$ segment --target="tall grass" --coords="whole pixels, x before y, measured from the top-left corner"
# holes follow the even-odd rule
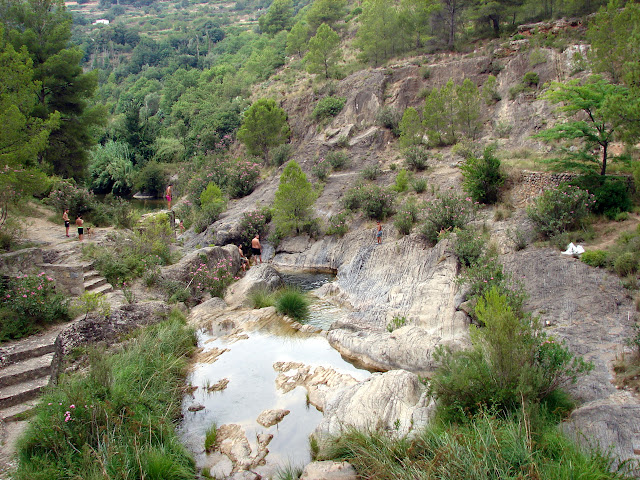
[[[181,389],[187,366],[186,356],[190,354],[195,344],[194,332],[184,326],[184,317],[175,310],[166,322],[140,331],[132,336],[118,353],[97,352],[91,355],[89,374],[85,376],[75,374],[61,378],[60,383],[46,394],[40,404],[28,430],[18,443],[19,465],[14,480],[93,479],[125,480],[146,479],[180,480],[195,478],[195,466],[193,460],[178,439],[172,422],[180,415]]]
[[[331,442],[322,458],[345,460],[352,464],[360,477],[379,480],[407,478],[418,480],[445,479],[449,480],[530,479],[558,480],[563,479],[607,480],[633,478],[624,471],[624,466],[615,468],[612,458],[595,450],[584,452],[562,434],[552,422],[544,422],[537,431],[532,431],[530,422],[522,413],[506,418],[489,414],[485,411],[462,425],[442,424],[428,428],[412,439],[395,439],[383,432],[365,433],[352,430]]]
[[[274,306],[276,301],[274,292],[273,292],[267,288],[257,288],[249,293],[248,298],[250,303],[254,309],[258,309],[267,307]]]
[[[309,315],[309,302],[305,294],[298,289],[293,287],[286,287],[279,292],[278,292],[275,305],[278,312],[284,315],[287,315],[297,320],[305,320]]]

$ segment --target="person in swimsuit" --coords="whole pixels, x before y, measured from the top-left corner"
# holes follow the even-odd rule
[[[70,220],[68,215],[69,209],[65,209],[63,213],[62,220],[63,218],[65,228],[66,230],[66,237],[69,237]]]
[[[253,257],[256,258],[256,263],[257,265],[257,260],[258,258],[261,264],[262,262],[261,253],[262,247],[261,249],[261,244],[259,238],[259,234],[256,234],[251,243]]]
[[[171,209],[172,193],[172,186],[170,183],[167,188],[165,193],[165,197],[168,203],[168,207],[169,211]]]
[[[244,254],[242,248],[242,247],[239,243],[238,247],[241,263],[241,267],[243,271],[246,271],[246,267],[249,265],[249,261],[245,255]]]
[[[378,221],[377,224],[377,233],[376,231],[377,244],[381,244],[382,232],[382,227],[380,221]]]
[[[81,215],[78,215],[78,216],[75,223],[76,223],[78,233],[78,237],[80,241],[83,241],[83,235],[84,231],[83,224],[84,222]]]

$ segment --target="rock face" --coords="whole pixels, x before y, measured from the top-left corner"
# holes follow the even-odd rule
[[[230,459],[233,465],[232,474],[238,472],[251,470],[265,463],[265,458],[268,453],[267,447],[273,437],[271,434],[258,434],[256,451],[253,452],[245,433],[240,425],[232,424],[220,426],[217,431],[216,445],[219,451]]]
[[[74,347],[91,343],[104,342],[110,343],[119,336],[136,328],[162,321],[170,311],[168,305],[163,302],[155,301],[122,306],[113,310],[107,318],[91,312],[86,318],[71,325],[60,333],[56,340],[54,357],[52,363],[51,381],[55,381],[61,372],[64,356],[69,354]]]
[[[256,421],[261,425],[268,428],[281,422],[284,417],[290,413],[290,410],[280,409],[273,410],[266,410],[262,412],[258,417]]]
[[[567,431],[574,432],[578,441],[598,443],[605,449],[612,447],[615,455],[622,460],[629,459],[640,459],[640,401],[630,393],[618,391],[613,384],[613,364],[615,357],[623,352],[626,339],[631,337],[636,314],[632,300],[617,278],[605,271],[590,267],[580,261],[550,249],[529,249],[504,256],[505,269],[523,283],[528,296],[526,308],[538,315],[544,324],[548,323],[547,333],[567,342],[571,351],[594,363],[594,370],[568,389],[580,404],[565,424]]]
[[[304,470],[300,480],[357,480],[358,478],[356,471],[349,463],[345,462],[322,461],[320,462],[313,462],[307,465]]]
[[[428,396],[426,388],[420,381],[417,375],[401,370],[395,370],[386,373],[374,374],[366,380],[339,391],[327,401],[322,422],[317,427],[314,434],[322,447],[323,440],[341,433],[345,428],[354,427],[360,431],[383,430],[401,437],[423,428],[427,423],[436,406]]]
[[[362,231],[347,234],[341,243],[330,237],[314,243],[303,253],[278,253],[274,259],[274,264],[289,268],[332,268],[338,271],[336,283],[322,291],[332,302],[348,306],[351,311],[346,321],[333,325],[328,334],[332,346],[346,356],[374,369],[385,370],[400,368],[422,374],[432,370],[433,365],[430,354],[437,345],[444,344],[455,346],[467,344],[468,316],[457,309],[463,298],[455,281],[458,268],[457,260],[446,241],[441,242],[434,248],[427,248],[418,237],[404,237],[398,240],[386,238],[380,246],[374,243],[372,234]],[[396,317],[405,317],[408,327],[389,333],[386,327]]]
[[[249,295],[254,291],[262,289],[272,291],[284,285],[283,281],[279,273],[270,265],[263,263],[250,268],[247,272],[245,276],[229,288],[225,297],[226,301],[231,308],[238,307],[247,303]]]
[[[235,275],[240,268],[240,257],[237,248],[232,245],[228,245],[224,247],[206,247],[191,252],[184,256],[180,261],[175,264],[162,268],[161,273],[161,277],[165,280],[183,283],[186,285],[192,278],[191,273],[195,271],[201,263],[206,263],[209,265],[214,265],[225,258],[233,264],[230,269],[231,273]]]

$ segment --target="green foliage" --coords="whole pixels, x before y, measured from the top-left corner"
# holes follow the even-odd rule
[[[482,158],[476,158],[470,157],[460,167],[464,176],[463,185],[464,189],[471,197],[474,201],[485,204],[492,204],[497,202],[500,187],[504,184],[505,176],[500,169],[501,161],[494,155],[495,147],[486,147]]]
[[[312,172],[317,179],[323,182],[326,181],[328,177],[331,170],[331,166],[329,162],[325,157],[320,157],[322,158],[317,159],[312,168]]]
[[[377,179],[381,172],[380,168],[381,167],[377,164],[373,165],[370,165],[364,168],[361,173],[363,178],[366,180],[373,181]]]
[[[344,151],[332,151],[328,152],[326,158],[329,163],[333,169],[333,170],[338,171],[348,167],[349,163],[349,159],[348,154]]]
[[[82,478],[97,478],[106,475],[115,480],[135,478],[194,479],[196,474],[195,463],[179,440],[171,421],[179,417],[183,393],[181,389],[187,368],[187,357],[192,351],[196,341],[194,332],[184,326],[184,316],[174,310],[168,321],[135,333],[117,353],[95,352],[91,354],[88,374],[65,375],[55,387],[49,390],[38,406],[27,431],[18,444],[19,466],[14,476],[18,480],[73,477]]]
[[[204,207],[209,204],[216,202],[224,201],[222,190],[214,183],[210,182],[207,186],[205,190],[200,194],[200,205]]]
[[[402,116],[400,113],[400,111],[393,107],[389,106],[385,106],[380,108],[376,115],[376,123],[390,130],[396,136],[400,136],[400,131],[399,127]]]
[[[485,81],[482,87],[482,96],[486,104],[489,105],[496,103],[501,100],[501,97],[497,90],[497,78],[493,75],[489,75]]]
[[[455,87],[452,80],[449,80],[446,85],[440,88],[434,88],[425,99],[425,105],[423,111],[423,124],[426,129],[430,145],[450,145],[455,143],[457,138],[455,124],[457,111],[455,101]]]
[[[11,277],[0,285],[0,309],[3,321],[0,325],[0,342],[23,337],[31,334],[53,323],[68,319],[68,301],[64,295],[56,292],[54,280],[43,272],[37,275],[19,275],[15,278]]]
[[[335,461],[347,461],[354,467],[359,477],[365,478],[388,479],[410,478],[416,480],[447,479],[451,480],[486,479],[503,479],[533,476],[553,480],[576,478],[607,480],[622,480],[631,478],[631,469],[621,465],[617,467],[614,457],[596,450],[585,450],[565,436],[545,411],[532,415],[531,411],[520,411],[510,416],[497,415],[490,411],[482,411],[460,424],[431,422],[430,426],[408,437],[394,435],[378,430],[363,432],[350,428],[328,442],[319,459],[331,459]]]
[[[481,93],[477,86],[467,77],[461,85],[457,86],[455,91],[456,127],[459,132],[465,137],[473,140],[477,137],[482,127],[482,113],[484,109],[481,105]]]
[[[276,296],[273,292],[266,288],[258,288],[251,290],[248,296],[250,305],[251,304],[254,309],[259,309],[267,307],[274,306],[276,302]]]
[[[613,262],[613,268],[614,272],[620,276],[626,276],[636,272],[638,269],[638,263],[637,256],[632,252],[627,251],[623,252],[616,256]]]
[[[591,174],[575,178],[570,183],[582,189],[591,192],[594,196],[595,202],[591,210],[595,213],[604,214],[610,219],[614,219],[617,214],[621,212],[625,212],[631,210],[631,199],[626,178],[618,178],[604,177],[600,175]]]
[[[84,314],[86,318],[90,312],[97,311],[99,315],[105,318],[109,317],[111,311],[111,307],[104,295],[96,292],[84,292],[81,296],[73,300],[69,309],[69,315],[73,318]]]
[[[309,27],[307,23],[300,21],[295,24],[287,36],[286,43],[286,54],[289,55],[297,54],[301,59],[308,47]]]
[[[350,215],[350,211],[342,211],[336,214],[332,215],[329,219],[329,226],[327,230],[327,235],[337,235],[341,237],[345,235],[348,231],[349,226],[348,222]]]
[[[241,234],[240,239],[240,243],[248,248],[250,245],[252,239],[258,234],[262,235],[266,230],[266,226],[271,220],[271,211],[265,207],[264,209],[244,212],[239,227]]]
[[[394,216],[394,225],[401,235],[409,235],[415,223],[417,223],[419,216],[419,209],[414,199],[409,199],[400,207]]]
[[[266,14],[262,15],[259,19],[259,27],[262,32],[273,35],[282,30],[288,30],[292,27],[293,21],[293,4],[292,0],[274,0],[271,4]]]
[[[270,163],[276,166],[280,166],[287,162],[291,158],[293,151],[291,144],[287,143],[284,143],[273,148],[270,152]]]
[[[359,210],[365,215],[370,218],[378,220],[383,220],[393,213],[393,195],[378,185],[366,184],[361,184],[352,188],[346,192],[342,199],[342,203],[344,208],[355,212]]]
[[[539,76],[537,73],[533,72],[528,72],[523,76],[522,83],[529,87],[537,87],[539,82]]]
[[[414,178],[411,185],[412,189],[418,194],[420,194],[426,191],[427,185],[427,181],[425,178],[421,177],[419,178]]]
[[[265,160],[269,159],[269,150],[285,142],[289,138],[290,130],[287,121],[287,116],[284,110],[276,105],[275,99],[263,99],[258,100],[245,112],[241,126],[237,133],[237,137],[247,148],[249,154],[261,156]]]
[[[286,315],[298,321],[305,320],[309,314],[309,301],[304,293],[294,288],[286,288],[277,293],[275,306],[277,311],[282,315]]]
[[[346,102],[346,98],[340,97],[327,96],[319,100],[311,115],[314,120],[321,121],[339,114],[342,110]]]
[[[33,164],[38,154],[47,147],[47,141],[51,130],[59,125],[60,117],[59,112],[52,112],[43,118],[33,114],[33,110],[37,103],[37,92],[40,84],[34,80],[33,63],[25,46],[15,49],[6,39],[4,27],[0,24],[0,82],[3,86],[0,96],[0,123],[3,127],[0,131],[0,166],[8,165],[14,167]]]
[[[427,149],[423,146],[417,145],[413,145],[404,150],[405,163],[408,169],[415,171],[421,171],[425,170],[428,166],[428,153]]]
[[[485,407],[506,411],[516,410],[520,405],[534,403],[550,394],[554,390],[574,383],[578,377],[592,369],[593,365],[573,356],[565,345],[547,337],[538,321],[512,307],[508,296],[500,293],[497,287],[492,287],[478,301],[475,311],[482,328],[471,328],[472,350],[453,352],[441,347],[435,355],[438,367],[430,385],[438,401],[440,409],[450,416],[473,414]]]
[[[326,24],[329,26],[333,26],[344,17],[347,4],[347,0],[316,0],[313,3],[306,16],[307,21],[313,30],[319,30],[322,24]]]
[[[92,150],[89,165],[89,172],[91,180],[91,189],[97,193],[108,193],[112,192],[116,195],[125,196],[131,193],[134,183],[133,164],[130,158],[129,150],[127,144],[110,141],[103,145],[98,145]]]
[[[456,228],[462,228],[472,220],[475,214],[476,206],[470,198],[464,198],[452,193],[437,195],[437,198],[426,204],[424,214],[424,224],[422,229],[422,233],[431,244],[436,244],[442,231],[443,232],[452,231]]]
[[[395,316],[387,325],[387,331],[391,333],[395,330],[404,326],[407,324],[407,318],[403,316]]]
[[[423,141],[423,133],[422,125],[419,113],[412,107],[410,107],[405,110],[399,125],[400,135],[399,142],[401,147],[405,148],[414,146],[421,145]]]
[[[308,51],[304,58],[308,73],[322,73],[326,79],[334,75],[336,64],[343,58],[339,48],[340,42],[340,38],[336,32],[324,22],[317,30],[316,35],[311,38],[308,43]]]
[[[210,452],[214,450],[216,444],[217,436],[217,424],[214,422],[207,430],[205,434],[205,438],[204,447],[206,452]]]
[[[454,246],[454,251],[461,264],[468,267],[479,263],[480,259],[484,256],[487,249],[487,235],[473,228],[464,228],[457,231]]]
[[[210,266],[206,263],[201,263],[195,271],[190,272],[191,278],[189,283],[196,293],[207,292],[212,296],[222,298],[227,287],[236,279],[232,273],[233,264],[231,260],[227,258],[221,258],[214,264]]]
[[[158,162],[149,162],[137,173],[134,186],[136,190],[146,193],[155,197],[160,197],[166,189],[168,178],[164,168]]]
[[[575,229],[583,225],[589,213],[595,202],[595,197],[586,191],[570,185],[563,184],[557,188],[552,188],[545,191],[536,200],[534,204],[527,209],[527,215],[534,223],[538,232],[547,237],[551,237],[569,230]]]
[[[304,224],[310,222],[312,218],[312,207],[315,202],[317,195],[298,163],[292,160],[286,166],[280,178],[280,184],[275,194],[274,207],[274,221],[277,229],[282,235],[286,235],[294,231],[299,234]]]
[[[401,169],[396,176],[395,183],[392,187],[392,190],[398,193],[402,193],[407,191],[409,187],[410,173],[405,169]]]
[[[547,141],[556,140],[581,140],[583,148],[574,155],[567,154],[567,159],[562,162],[565,167],[580,168],[584,170],[599,171],[600,175],[605,175],[608,161],[608,147],[616,134],[623,134],[629,130],[635,128],[635,124],[627,119],[616,110],[615,104],[633,104],[632,94],[627,87],[611,83],[599,76],[591,76],[586,81],[574,80],[564,84],[554,82],[543,97],[552,103],[563,105],[557,110],[568,115],[568,119],[533,136]],[[580,112],[587,115],[578,119],[574,115]],[[603,151],[600,159],[592,151]]]

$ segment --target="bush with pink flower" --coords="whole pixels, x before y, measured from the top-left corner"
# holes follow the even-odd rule
[[[66,297],[56,291],[55,281],[42,271],[39,275],[20,275],[11,278],[4,284],[0,286],[0,341],[18,338],[31,334],[49,324],[66,319],[68,315],[68,303]]]
[[[201,263],[196,270],[191,272],[191,278],[189,286],[193,289],[196,294],[207,292],[213,296],[222,298],[226,289],[233,281],[239,279],[232,274],[233,264],[231,259],[224,257],[218,261],[215,265],[210,266],[206,263]]]

